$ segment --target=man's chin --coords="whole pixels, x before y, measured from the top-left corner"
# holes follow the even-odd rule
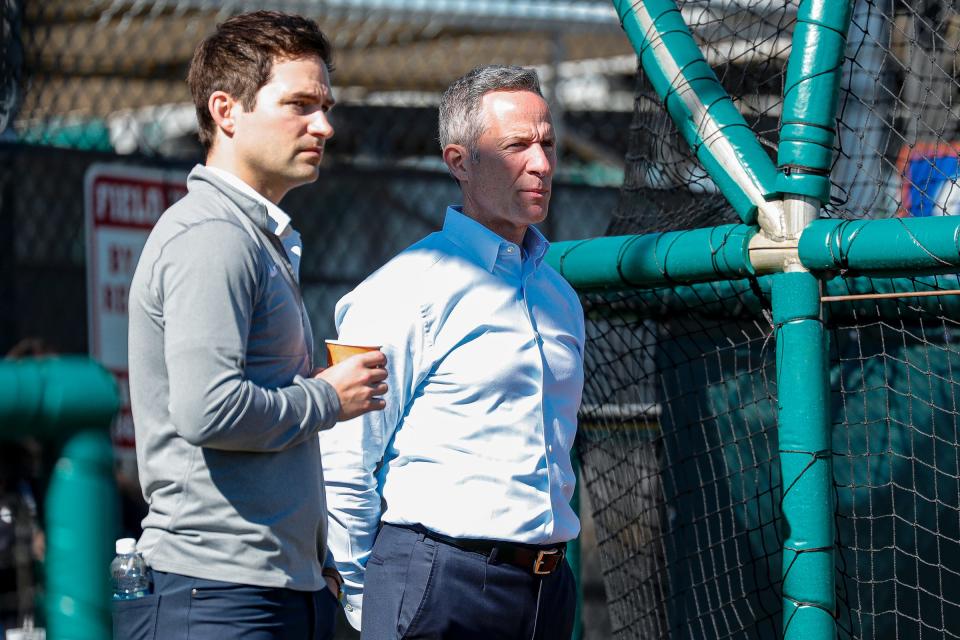
[[[548,203],[544,203],[543,205],[531,205],[525,208],[525,216],[529,224],[538,224],[544,221],[548,215]]]
[[[300,166],[292,178],[297,181],[299,185],[311,183],[317,180],[320,171],[319,164],[306,164]]]

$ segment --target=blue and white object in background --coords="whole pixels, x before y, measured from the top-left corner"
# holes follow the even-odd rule
[[[924,217],[960,214],[960,145],[945,143],[918,144],[910,148],[905,148],[900,160],[902,184],[901,189],[901,210],[899,215],[911,217]]]

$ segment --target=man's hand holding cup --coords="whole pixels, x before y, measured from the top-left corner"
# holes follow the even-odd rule
[[[387,391],[386,357],[380,350],[380,346],[353,345],[334,340],[326,340],[328,367],[315,373],[314,377],[323,379],[334,387],[340,399],[341,409],[338,419],[342,421],[350,419],[371,411],[382,410],[386,405],[382,397]]]

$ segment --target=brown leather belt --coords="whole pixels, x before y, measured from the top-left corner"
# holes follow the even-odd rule
[[[455,538],[439,534],[420,525],[388,525],[412,530],[436,541],[467,551],[487,555],[492,563],[504,563],[519,567],[534,575],[543,576],[550,575],[560,567],[565,556],[565,544],[543,546],[522,544],[491,540]]]

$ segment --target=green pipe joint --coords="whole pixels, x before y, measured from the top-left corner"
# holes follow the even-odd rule
[[[0,362],[0,440],[29,435],[43,439],[65,436],[82,428],[108,428],[119,407],[119,394],[114,376],[93,360],[78,355],[4,361]]]

